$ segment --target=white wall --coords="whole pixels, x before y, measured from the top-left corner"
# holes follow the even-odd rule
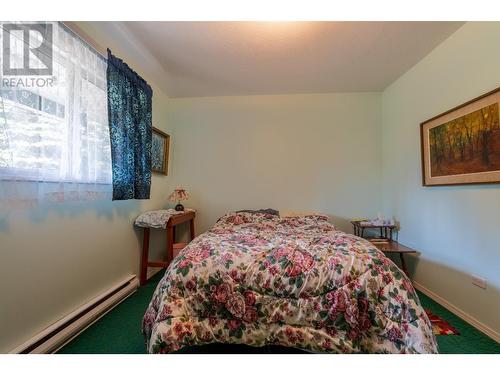
[[[419,123],[447,110],[500,86],[500,23],[467,23],[382,93],[383,144],[383,200],[386,214],[395,215],[401,223],[400,242],[412,246],[421,251],[420,257],[414,259],[412,266],[415,280],[496,331],[500,333],[500,220],[500,185],[437,187],[422,187],[421,175]],[[488,286],[486,291],[472,285],[470,273],[487,278]]]
[[[380,115],[380,93],[344,93],[330,94],[222,97],[170,99],[168,113],[172,136],[171,163],[172,184],[185,186],[193,197],[186,205],[198,209],[197,232],[208,230],[224,212],[240,209],[270,208],[293,210],[318,210],[333,216],[333,222],[346,230],[350,228],[347,220],[357,216],[374,215],[381,206],[380,176],[381,172]]]
[[[140,212],[164,207],[170,188],[168,177],[153,174],[151,199],[139,201],[102,201],[52,204],[8,213],[0,211],[0,354],[9,351],[130,274],[138,274],[142,233],[133,229],[133,221]],[[164,131],[169,132],[166,111],[167,98],[158,87],[153,84],[153,124]],[[102,45],[112,47],[114,53],[123,58],[139,73],[152,83],[146,70],[125,42],[109,40]],[[151,246],[153,256],[162,254],[165,247],[164,231],[153,232]],[[97,34],[93,36],[99,41],[104,41]]]

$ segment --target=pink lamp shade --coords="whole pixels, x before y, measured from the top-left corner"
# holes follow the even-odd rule
[[[188,200],[190,196],[188,192],[182,187],[178,187],[172,192],[168,198],[169,202],[176,202],[178,203],[175,208],[178,211],[182,211],[184,210],[184,206],[179,202],[183,201]]]

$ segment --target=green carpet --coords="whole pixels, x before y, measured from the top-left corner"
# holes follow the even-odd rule
[[[58,353],[69,354],[136,354],[146,353],[145,346],[141,332],[141,323],[143,315],[157,284],[164,273],[160,271],[144,286],[83,332],[59,351]],[[423,294],[419,293],[420,298],[423,306],[447,321],[459,331],[460,335],[437,336],[440,353],[447,353],[466,354],[493,353],[500,354],[500,345],[482,333]],[[297,349],[278,347],[255,348],[243,345],[210,344],[203,346],[187,348],[180,353],[226,353],[230,354],[251,353],[305,353]]]

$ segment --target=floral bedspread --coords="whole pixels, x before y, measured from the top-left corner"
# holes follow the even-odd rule
[[[256,346],[271,345],[291,346],[314,352],[351,353],[437,353],[437,346],[430,322],[422,307],[410,281],[393,262],[366,240],[337,230],[322,215],[282,218],[274,215],[250,213],[231,213],[222,217],[212,229],[196,238],[175,258],[157,287],[143,320],[143,330],[149,353],[169,353],[187,346],[218,342],[244,344]]]

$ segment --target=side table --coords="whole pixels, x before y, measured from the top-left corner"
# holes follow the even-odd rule
[[[195,234],[194,224],[195,212],[193,211],[188,211],[181,214],[171,216],[167,223],[166,228],[167,243],[166,248],[167,256],[165,261],[149,261],[148,257],[149,255],[149,250],[150,228],[144,227],[143,243],[140,270],[140,285],[144,285],[147,280],[147,271],[148,267],[158,267],[167,268],[173,259],[174,253],[174,249],[179,250],[185,247],[188,243],[175,243],[175,226],[176,226],[185,222],[189,222],[190,230],[190,240],[194,240]]]
[[[404,254],[417,253],[417,251],[411,248],[405,246],[395,241],[391,241],[383,243],[371,243],[375,246],[380,250],[386,254],[395,253],[399,255],[401,262],[402,269],[407,276],[409,276],[404,257]]]

